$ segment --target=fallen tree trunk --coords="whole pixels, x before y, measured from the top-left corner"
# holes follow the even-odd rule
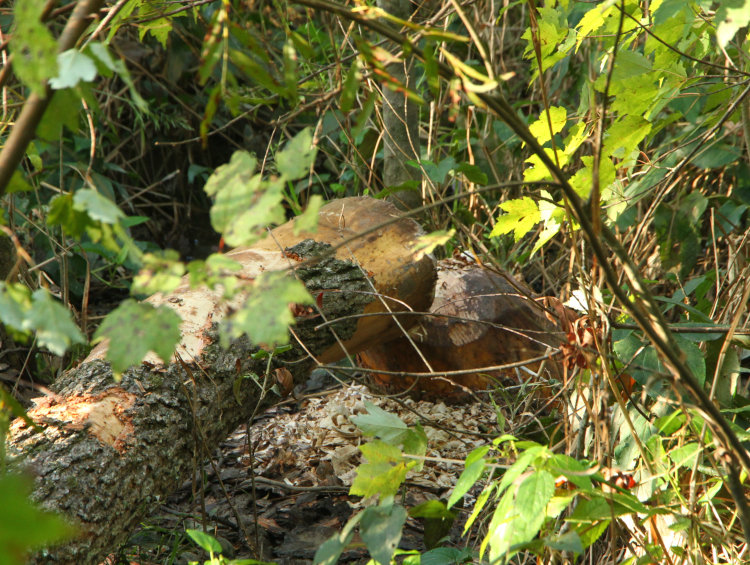
[[[403,218],[339,247],[332,256],[310,261],[318,253],[397,217],[394,205],[367,198],[350,198],[333,202],[321,208],[317,233],[294,235],[293,221],[273,230],[271,237],[247,249],[232,251],[230,256],[243,264],[242,275],[251,278],[263,270],[287,268],[291,262],[298,265],[295,274],[317,298],[318,312],[305,309],[294,330],[298,342],[291,351],[270,360],[251,358],[259,348],[245,339],[235,340],[226,351],[216,344],[216,324],[229,308],[220,303],[219,295],[206,289],[190,289],[186,283],[169,295],[151,297],[150,302],[169,305],[183,317],[182,340],[174,358],[166,364],[151,360],[127,371],[119,383],[114,382],[109,364],[102,360],[107,344],[98,346],[82,364],[61,377],[55,387],[56,395],[38,399],[28,416],[44,430],[39,434],[19,419],[12,424],[8,442],[12,465],[25,468],[35,474],[34,499],[44,507],[59,512],[80,528],[75,540],[35,555],[32,563],[96,564],[117,548],[152,504],[181,484],[223,438],[252,415],[280,398],[272,389],[290,390],[293,385],[304,381],[315,360],[330,361],[398,334],[391,315],[357,316],[406,309],[425,310],[431,301],[435,276],[433,261],[426,256],[416,261],[410,247],[422,233],[417,223]],[[323,319],[335,322],[315,331]],[[414,317],[406,317],[401,322],[407,326]]]
[[[470,399],[473,392],[491,389],[503,383],[545,382],[545,376],[561,381],[564,371],[560,347],[567,343],[566,320],[557,319],[531,296],[531,291],[505,274],[486,269],[473,262],[457,259],[446,259],[439,262],[434,303],[410,332],[410,339],[401,336],[387,343],[380,343],[359,354],[360,366],[375,371],[369,375],[371,385],[389,394],[404,393],[419,399],[457,402]],[[547,388],[539,392],[542,397],[553,396]]]

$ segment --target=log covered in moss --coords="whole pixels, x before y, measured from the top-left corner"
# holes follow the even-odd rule
[[[314,308],[289,306],[298,314],[293,348],[282,355],[257,360],[259,346],[242,337],[223,350],[217,343],[217,326],[232,306],[223,304],[218,294],[205,288],[191,289],[187,281],[171,294],[150,297],[152,304],[167,304],[182,316],[182,339],[174,357],[165,364],[151,358],[125,372],[120,383],[114,381],[109,364],[103,360],[107,344],[98,345],[80,365],[64,374],[55,385],[53,395],[37,399],[28,416],[43,429],[39,433],[19,419],[12,424],[7,445],[13,466],[35,474],[34,499],[44,507],[60,513],[79,528],[76,539],[34,555],[32,563],[97,564],[124,541],[151,505],[177,488],[232,430],[306,378],[315,361],[332,361],[398,334],[391,313],[406,309],[425,310],[431,302],[435,275],[432,259],[415,257],[411,247],[423,232],[414,221],[399,218],[394,205],[368,198],[347,198],[327,204],[320,211],[317,232],[295,234],[294,221],[276,228],[268,238],[251,247],[232,251],[229,255],[243,265],[242,276],[251,279],[264,271],[286,269],[304,283],[316,299]],[[407,327],[414,316],[401,320]]]

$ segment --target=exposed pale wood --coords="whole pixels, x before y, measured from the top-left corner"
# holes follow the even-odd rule
[[[431,301],[434,282],[434,266],[430,258],[415,259],[410,248],[422,231],[412,220],[399,220],[338,248],[334,256],[307,262],[327,245],[313,244],[305,238],[336,246],[353,236],[397,217],[393,204],[366,198],[350,198],[327,204],[320,212],[320,229],[314,234],[295,234],[292,223],[274,229],[270,238],[250,248],[230,253],[244,265],[243,274],[251,278],[263,270],[296,266],[295,273],[320,300],[322,315],[315,313],[300,318],[294,332],[304,344],[278,358],[255,360],[250,356],[259,348],[245,339],[236,340],[226,352],[215,343],[215,325],[227,311],[214,293],[184,285],[168,296],[153,296],[151,302],[171,305],[183,318],[183,339],[178,351],[179,358],[164,364],[154,360],[127,371],[120,383],[114,383],[109,365],[101,359],[106,346],[98,347],[80,366],[64,375],[55,386],[56,395],[39,399],[28,415],[44,429],[37,434],[20,420],[12,424],[8,444],[12,465],[36,474],[34,497],[42,506],[62,513],[81,530],[74,541],[32,557],[34,563],[96,564],[124,540],[149,507],[180,484],[228,433],[258,410],[278,400],[275,388],[289,390],[289,374],[295,384],[304,380],[313,362],[304,349],[326,361],[343,355],[329,327],[315,331],[322,320],[347,316],[332,326],[350,353],[395,333],[389,316],[356,316],[386,310],[425,309]],[[407,326],[414,316],[402,319]]]
[[[376,373],[371,376],[372,385],[389,393],[407,392],[414,397],[436,400],[458,401],[470,398],[470,392],[491,388],[502,382],[525,380],[530,378],[528,373],[520,369],[486,370],[482,368],[521,362],[541,357],[566,342],[565,333],[545,315],[544,309],[531,296],[530,291],[508,276],[459,260],[450,259],[439,262],[435,299],[429,310],[430,315],[423,316],[410,332],[413,344],[403,337],[372,347],[359,355],[362,367],[384,371],[411,373],[435,372],[435,376],[405,376]],[[549,375],[560,378],[562,372],[559,355],[542,362]],[[527,363],[526,368],[535,372],[543,366],[541,361]],[[445,376],[446,371],[478,370],[467,374]]]

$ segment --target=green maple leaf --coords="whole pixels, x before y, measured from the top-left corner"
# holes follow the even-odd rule
[[[534,200],[528,197],[506,201],[500,204],[500,208],[504,210],[506,214],[499,216],[489,237],[495,237],[512,232],[513,230],[515,241],[518,241],[536,225],[541,219],[539,208]]]
[[[46,290],[40,289],[32,294],[32,304],[24,324],[25,328],[36,330],[38,343],[57,355],[63,355],[70,346],[75,343],[84,343],[85,339],[80,330],[71,318],[70,312],[60,303],[54,300]]]
[[[227,319],[222,328],[222,341],[226,344],[229,338],[237,338],[246,333],[254,344],[266,346],[283,345],[289,342],[288,327],[294,324],[294,317],[289,306],[293,304],[312,304],[313,300],[303,284],[281,272],[269,272],[262,275],[255,281],[243,307]]]
[[[415,462],[406,462],[399,448],[379,440],[375,440],[359,447],[368,461],[357,468],[357,474],[350,489],[350,494],[366,497],[377,495],[384,497],[395,495],[403,482],[409,469],[414,466]]]
[[[140,363],[149,351],[156,353],[165,363],[169,361],[181,336],[180,329],[181,317],[167,306],[157,307],[147,303],[128,299],[121,303],[119,307],[109,314],[95,333],[94,341],[100,341],[105,338],[109,339],[107,358],[111,363],[113,371],[117,376],[129,367]]]

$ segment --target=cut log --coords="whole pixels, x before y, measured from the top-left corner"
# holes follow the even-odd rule
[[[556,355],[544,360],[538,360],[567,342],[565,332],[546,316],[544,308],[533,299],[530,291],[507,275],[492,271],[461,259],[447,259],[439,262],[435,298],[428,315],[422,316],[410,332],[411,343],[405,336],[373,347],[359,354],[360,366],[377,371],[368,377],[374,388],[390,394],[406,393],[415,398],[456,402],[470,398],[472,391],[486,390],[502,383],[526,381],[543,368],[549,376],[560,379],[562,374],[561,355]],[[504,369],[491,368],[510,364],[518,364],[523,366]]]
[[[327,362],[397,334],[390,315],[360,316],[379,312],[426,309],[431,301],[435,275],[431,258],[416,259],[410,248],[422,232],[414,221],[398,218],[394,205],[369,198],[349,198],[330,203],[321,209],[317,233],[294,235],[294,222],[275,228],[269,238],[249,248],[232,251],[230,256],[243,264],[243,276],[251,278],[264,270],[296,267],[293,272],[317,298],[319,310],[302,315],[293,331],[300,340],[291,351],[270,360],[251,358],[259,348],[245,339],[237,340],[225,351],[216,344],[216,324],[228,310],[216,294],[205,289],[190,289],[187,282],[170,295],[151,297],[152,304],[167,304],[182,316],[182,339],[174,359],[165,364],[153,359],[125,372],[118,384],[103,357],[107,344],[98,346],[80,366],[64,374],[55,385],[55,395],[38,399],[28,415],[43,429],[39,434],[19,419],[12,424],[8,444],[12,465],[35,474],[34,499],[44,507],[60,513],[80,528],[76,539],[33,556],[33,563],[97,564],[124,541],[150,506],[179,486],[224,437],[256,412],[280,399],[275,390],[287,390],[306,379],[313,355]],[[331,246],[339,246],[333,255],[310,261]],[[408,325],[415,317],[406,315],[401,322]],[[333,323],[316,330],[324,319]]]

